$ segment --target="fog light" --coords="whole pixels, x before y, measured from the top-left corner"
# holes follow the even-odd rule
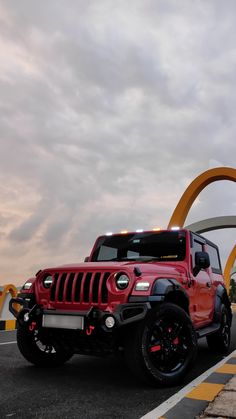
[[[111,328],[113,328],[115,324],[115,320],[114,317],[110,316],[108,316],[107,318],[106,316],[105,323],[106,327],[110,329]]]

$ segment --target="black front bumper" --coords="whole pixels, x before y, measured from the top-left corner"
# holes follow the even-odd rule
[[[54,315],[58,316],[62,315],[71,316],[82,316],[84,319],[85,330],[91,327],[99,327],[103,329],[103,331],[109,332],[121,327],[140,321],[146,317],[147,313],[151,308],[150,302],[139,302],[123,304],[119,305],[114,312],[103,311],[95,307],[91,307],[91,309],[87,311],[70,311],[66,310],[44,309],[37,304],[36,305],[34,294],[19,294],[18,297],[12,298],[9,303],[9,309],[10,311],[21,325],[29,326],[34,322],[38,327],[42,327],[42,321],[43,315]],[[114,328],[108,328],[105,322],[107,317],[114,317]],[[18,312],[14,306],[15,304],[19,304],[22,308]]]

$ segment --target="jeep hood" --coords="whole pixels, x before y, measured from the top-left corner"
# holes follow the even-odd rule
[[[186,274],[185,262],[147,262],[127,261],[115,262],[86,262],[75,264],[68,264],[55,267],[51,268],[44,269],[44,271],[57,272],[69,271],[73,272],[80,271],[104,271],[104,270],[113,272],[123,270],[127,272],[133,272],[135,268],[139,268],[143,276],[157,275],[160,276],[166,275],[171,276],[181,275]]]

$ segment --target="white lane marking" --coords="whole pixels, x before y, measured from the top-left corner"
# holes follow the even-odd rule
[[[185,395],[191,391],[217,369],[224,364],[233,356],[236,355],[236,350],[234,350],[231,354],[224,358],[222,360],[206,371],[187,385],[177,393],[172,396],[167,400],[151,411],[149,412],[141,418],[139,419],[157,419],[160,417],[164,416],[165,413],[170,409],[176,405],[181,399],[185,397]]]
[[[14,344],[18,342],[16,341],[13,341],[9,342],[4,342],[0,343],[0,345],[5,345]]]
[[[15,330],[17,329],[14,329],[10,330],[0,330],[0,334],[2,333],[9,332],[7,333],[13,332],[17,331]]]

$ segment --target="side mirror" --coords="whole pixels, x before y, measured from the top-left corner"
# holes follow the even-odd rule
[[[193,273],[195,277],[199,272],[201,269],[205,269],[209,267],[210,265],[210,261],[209,256],[207,252],[196,252],[195,255],[195,266],[193,270]]]
[[[84,260],[84,262],[88,262],[89,260],[89,256],[86,256]]]

